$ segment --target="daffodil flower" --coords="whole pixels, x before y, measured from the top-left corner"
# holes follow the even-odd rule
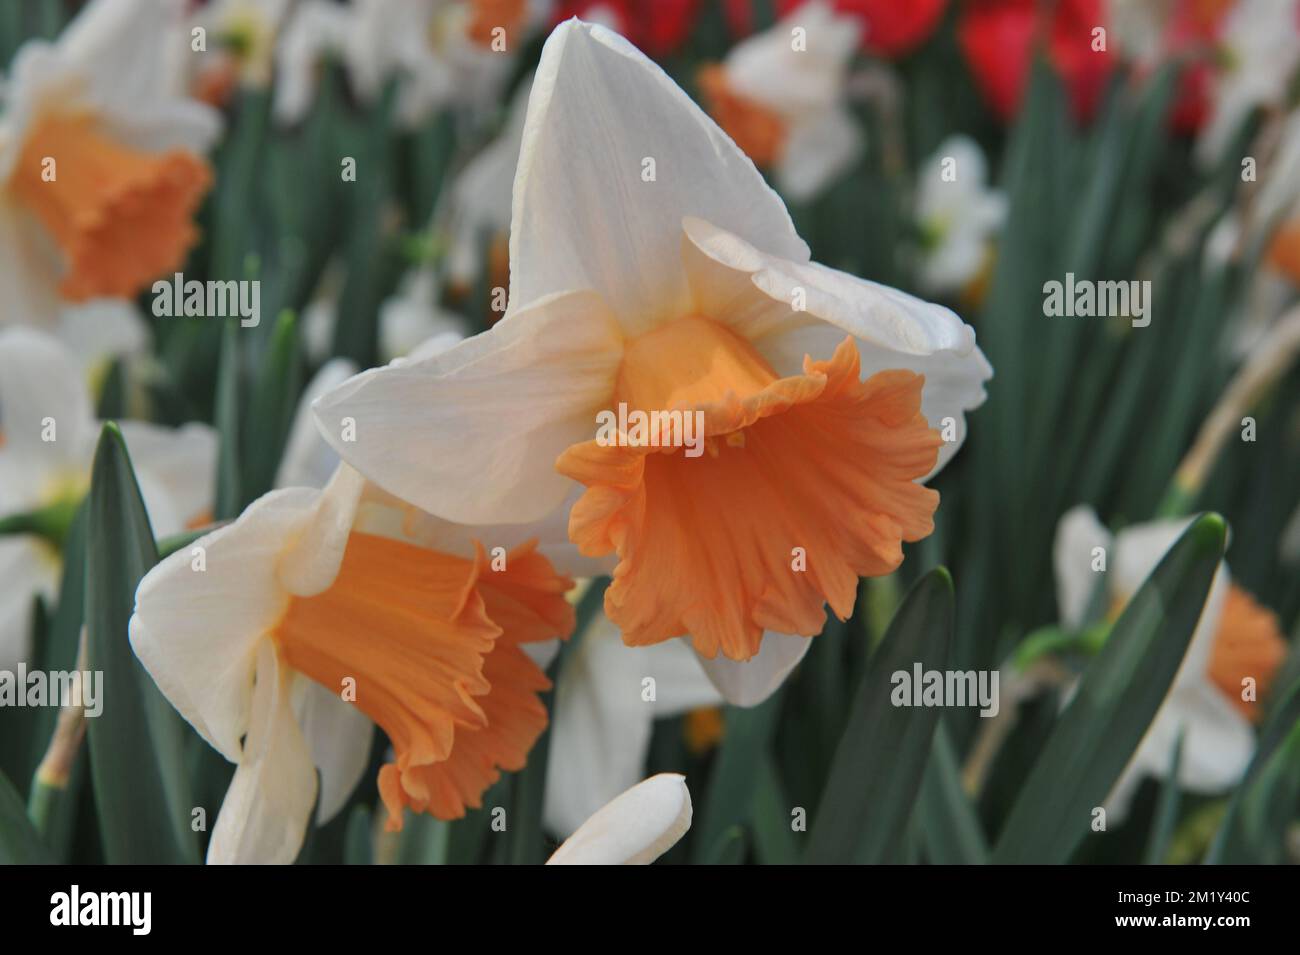
[[[1001,226],[1006,214],[1005,196],[989,187],[986,159],[978,144],[966,135],[948,137],[922,167],[918,176],[917,217],[926,243],[919,274],[920,285],[928,292],[938,294],[957,293],[978,277],[988,262],[992,233]]]
[[[270,86],[275,69],[275,58],[287,15],[294,6],[294,0],[211,0],[189,16],[183,14],[175,19],[177,33],[169,49],[178,88],[212,106],[224,106],[237,89],[262,90]],[[195,30],[201,31],[202,46],[196,50]]]
[[[1179,735],[1184,734],[1178,782],[1185,789],[1199,793],[1222,793],[1240,780],[1255,750],[1252,722],[1260,716],[1260,702],[1287,651],[1275,615],[1258,605],[1246,591],[1231,582],[1226,562],[1219,567],[1184,658],[1171,687],[1146,734],[1106,800],[1107,813],[1122,820],[1138,784],[1147,776],[1168,777]],[[1103,601],[1111,616],[1115,618],[1186,527],[1186,520],[1158,521],[1131,526],[1113,536],[1087,507],[1075,507],[1060,520],[1053,549],[1061,623],[1076,630],[1085,625],[1099,579],[1099,554],[1107,554]]]
[[[855,19],[837,14],[822,0],[801,6],[766,31],[741,42],[729,52],[723,62],[702,68],[698,82],[711,115],[757,166],[774,169],[780,189],[793,200],[803,201],[812,198],[857,160],[863,143],[858,124],[843,102],[846,72],[859,44],[860,26]]]
[[[0,669],[27,658],[33,595],[54,596],[60,572],[60,555],[54,543],[66,531],[89,485],[90,472],[99,431],[83,372],[73,356],[52,336],[23,326],[0,330],[0,518],[26,518],[36,533],[0,535],[0,577],[5,583],[0,595]],[[125,420],[119,424],[130,452],[152,526],[158,536],[177,533],[209,513],[213,502],[216,455],[216,436],[206,425],[192,424],[176,429]]]
[[[902,561],[902,543],[929,535],[938,495],[920,483],[949,460],[965,436],[965,412],[980,405],[991,369],[975,344],[973,331],[947,309],[811,262],[780,200],[734,143],[657,67],[623,38],[573,19],[557,28],[544,48],[530,101],[513,201],[509,309],[496,327],[430,359],[363,373],[315,403],[321,431],[345,460],[393,495],[446,519],[490,523],[533,521],[565,505],[577,483],[587,488],[570,512],[569,535],[584,554],[617,563],[604,608],[629,645],[642,646],[688,634],[724,693],[737,686],[771,688],[823,626],[825,602],[843,619],[852,609],[860,576],[889,573]],[[646,412],[691,408],[703,414],[705,453],[688,458],[685,448],[593,440],[600,414],[620,407]],[[792,637],[765,641],[764,631]]]
[[[1300,25],[1295,4],[1286,0],[1238,0],[1224,17],[1217,56],[1218,68],[1213,74],[1211,88],[1211,115],[1197,142],[1197,156],[1204,164],[1217,161],[1252,110],[1261,106],[1283,105],[1296,67],[1300,62]]]
[[[575,831],[587,817],[643,777],[654,721],[722,702],[720,696],[703,671],[697,657],[680,641],[668,641],[635,653],[622,645],[618,629],[602,614],[597,614],[578,639],[560,674],[556,688],[542,817],[549,830],[563,837]]]
[[[375,101],[391,77],[398,80],[396,119],[406,127],[418,126],[437,109],[453,104],[485,106],[498,96],[527,32],[543,20],[547,4],[541,0],[353,0],[347,6],[322,0],[304,0],[289,19],[280,47],[274,109],[279,121],[294,124],[306,114],[315,96],[317,65],[328,52],[341,57],[353,89],[362,100]]]
[[[17,53],[5,91],[0,126],[0,285],[5,288],[4,319],[29,320],[31,315],[56,315],[57,298],[78,302],[99,297],[133,297],[159,275],[178,267],[198,237],[192,216],[212,177],[202,154],[220,130],[217,114],[200,103],[174,95],[158,79],[163,70],[165,21],[149,0],[93,0],[54,43],[30,40]]]
[[[547,865],[627,865],[650,864],[679,841],[689,829],[692,817],[691,799],[683,775],[664,773],[649,778],[620,794],[588,819],[549,858]]]
[[[254,502],[237,520],[168,557],[147,574],[137,591],[129,637],[136,654],[168,699],[206,741],[238,766],[211,834],[208,862],[292,862],[301,846],[320,782],[318,819],[327,820],[342,807],[366,766],[374,722],[388,734],[396,757],[382,768],[377,781],[391,830],[401,829],[404,809],[459,818],[505,770],[520,769],[548,717],[537,695],[550,684],[522,646],[569,635],[575,615],[564,596],[573,581],[556,573],[524,529],[461,527],[419,515],[341,466],[325,490],[303,488],[276,489]]]

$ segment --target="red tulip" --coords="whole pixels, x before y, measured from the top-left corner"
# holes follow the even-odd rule
[[[697,16],[701,0],[560,0],[556,8],[556,23],[574,16],[586,19],[602,20],[602,14],[613,17],[615,29],[651,57],[662,57],[670,54],[680,47],[688,35]]]

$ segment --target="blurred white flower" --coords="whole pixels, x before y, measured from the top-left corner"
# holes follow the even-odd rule
[[[570,835],[589,816],[643,776],[654,721],[721,703],[722,699],[702,669],[697,657],[681,641],[670,641],[642,649],[625,648],[616,627],[603,614],[597,613],[566,660],[555,692],[543,814],[546,828],[562,837]],[[653,679],[652,694],[644,681]]]
[[[1226,563],[1219,567],[1184,658],[1167,695],[1140,744],[1104,803],[1109,815],[1118,820],[1125,817],[1134,792],[1145,776],[1167,777],[1172,764],[1175,744],[1181,732],[1184,737],[1178,780],[1181,787],[1197,793],[1220,793],[1239,781],[1254,753],[1255,741],[1250,722],[1260,704],[1243,699],[1243,678],[1253,677],[1261,698],[1286,653],[1276,618],[1240,588],[1231,584]],[[1061,623],[1074,630],[1083,627],[1101,575],[1093,570],[1098,546],[1109,556],[1102,598],[1109,615],[1115,618],[1187,526],[1187,520],[1159,521],[1131,526],[1112,536],[1090,509],[1080,506],[1064,515],[1058,527],[1053,553]]]
[[[35,322],[38,316],[57,316],[57,297],[79,302],[99,297],[133,297],[159,275],[178,267],[198,235],[191,218],[212,177],[201,157],[220,131],[219,117],[206,106],[175,94],[159,77],[164,74],[166,22],[149,0],[92,0],[53,43],[31,40],[18,50],[5,91],[0,127],[0,285],[5,291],[0,323]]]
[[[691,798],[682,775],[665,773],[646,779],[615,798],[589,818],[549,858],[547,865],[627,865],[651,863],[678,842],[689,829],[692,817]]]
[[[379,314],[379,348],[381,359],[387,362],[410,355],[431,339],[436,339],[445,349],[464,338],[467,329],[465,320],[458,314],[442,308],[438,303],[439,291],[436,276],[429,268],[411,270],[403,279],[397,293],[383,302]]]
[[[990,186],[986,159],[978,144],[966,135],[948,137],[923,165],[918,176],[917,219],[923,234],[924,249],[919,278],[922,290],[934,294],[947,294],[959,291],[979,276],[988,259],[993,234],[1004,222],[1007,209],[1005,196]]]
[[[91,463],[100,431],[81,365],[54,337],[27,327],[0,329],[0,518],[43,512],[56,524],[70,522],[89,485]],[[209,516],[213,502],[217,444],[214,432],[205,425],[188,424],[176,430],[142,422],[123,421],[118,424],[126,441],[154,533],[161,538]],[[28,534],[0,536],[0,669],[27,657],[33,595],[53,596],[59,577],[60,556],[47,540]]]
[[[527,33],[541,25],[549,8],[549,0],[358,0],[342,5],[323,0],[302,0],[287,26],[281,44],[274,110],[279,121],[292,124],[303,117],[314,99],[318,66],[325,55],[336,55],[344,65],[355,93],[364,100],[373,102],[391,78],[398,82],[396,118],[403,126],[416,127],[437,110],[452,104],[484,108],[498,96]]]
[[[451,820],[480,805],[482,793],[505,771],[519,770],[548,719],[538,695],[551,685],[523,646],[569,635],[574,615],[563,594],[572,586],[538,550],[535,529],[472,528],[426,519],[342,465],[324,489],[292,488],[273,491],[256,500],[235,522],[198,539],[206,558],[202,574],[194,571],[190,550],[177,551],[154,567],[139,585],[130,630],[132,648],[164,694],[200,735],[237,767],[212,831],[209,863],[290,863],[300,850],[319,790],[318,821],[337,815],[368,765],[374,722],[387,733],[395,753],[377,777],[390,831],[401,830],[405,808]]]
[[[1213,74],[1211,93],[1212,103],[1210,118],[1196,145],[1198,159],[1207,164],[1216,162],[1252,109],[1263,106],[1282,106],[1300,58],[1300,20],[1294,0],[1237,0],[1226,15],[1220,37],[1217,68]]]
[[[720,64],[702,69],[698,80],[710,114],[757,166],[773,169],[782,192],[795,201],[810,200],[848,168],[861,153],[862,139],[858,123],[845,104],[844,91],[848,66],[858,47],[861,27],[856,19],[836,14],[826,2],[815,0],[798,8],[768,30],[737,44]],[[795,30],[804,30],[803,41],[795,36]]]
[[[645,646],[688,634],[719,689],[752,705],[773,689],[824,625],[826,605],[845,618],[856,600],[859,576],[889,572],[902,560],[901,542],[929,534],[937,494],[919,484],[954,455],[965,434],[965,413],[981,404],[990,370],[969,329],[949,310],[811,262],[783,204],[741,152],[663,72],[625,40],[604,29],[570,19],[547,40],[534,83],[514,187],[508,311],[492,329],[431,358],[364,372],[315,403],[321,430],[342,457],[386,490],[434,515],[488,523],[534,521],[563,508],[571,538],[585,555],[617,568],[604,605],[628,645]],[[706,416],[701,453],[596,439],[599,410],[695,408]],[[356,421],[355,441],[342,441],[336,423],[344,416]],[[932,427],[946,418],[956,434],[946,443]]]

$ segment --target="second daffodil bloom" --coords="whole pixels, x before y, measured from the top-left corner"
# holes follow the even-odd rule
[[[1287,651],[1276,617],[1230,580],[1226,564],[1220,564],[1182,663],[1165,700],[1104,805],[1112,815],[1123,819],[1135,790],[1146,775],[1168,776],[1179,734],[1184,734],[1178,781],[1181,786],[1196,793],[1220,793],[1238,782],[1254,754],[1255,742],[1252,724],[1261,716],[1261,701]],[[1087,507],[1076,507],[1061,519],[1053,549],[1061,623],[1076,630],[1085,626],[1099,576],[1096,548],[1104,548],[1108,561],[1102,607],[1114,620],[1186,527],[1186,521],[1170,520],[1134,525],[1113,536]]]
[[[731,50],[723,63],[704,67],[697,78],[709,112],[741,149],[760,167],[773,169],[780,189],[793,200],[809,200],[851,165],[861,152],[862,139],[857,122],[843,102],[846,71],[859,43],[860,27],[854,19],[834,13],[828,4],[817,0],[801,7],[763,33],[747,39]]]
[[[919,275],[920,284],[928,293],[943,294],[959,292],[980,278],[990,261],[991,235],[1004,221],[1007,207],[1004,195],[989,187],[987,164],[980,146],[968,136],[950,136],[923,166],[918,177],[917,198],[917,217],[925,247]]]
[[[217,113],[199,103],[173,95],[157,78],[163,71],[166,20],[149,0],[93,0],[54,43],[33,40],[20,48],[5,87],[0,131],[0,284],[5,290],[4,310],[20,318],[25,314],[54,314],[57,297],[76,302],[98,297],[133,297],[157,277],[179,266],[198,235],[192,217],[212,178],[202,154],[220,131]]]
[[[291,488],[268,492],[233,522],[168,557],[147,574],[137,591],[129,637],[136,654],[168,699],[207,741],[238,766],[212,832],[208,862],[292,862],[301,846],[320,784],[320,820],[339,812],[366,767],[374,722],[387,733],[396,756],[380,770],[378,785],[392,831],[401,828],[404,808],[448,819],[462,817],[503,770],[519,770],[548,719],[538,696],[550,683],[522,646],[569,635],[575,615],[564,596],[573,581],[556,573],[532,541],[484,528],[482,535],[414,514],[342,466],[325,489]]]
[[[363,373],[316,402],[317,423],[342,457],[395,496],[449,520],[496,524],[537,520],[565,504],[576,483],[586,488],[569,514],[569,535],[585,555],[616,563],[604,608],[628,645],[648,645],[687,634],[721,690],[774,686],[748,659],[784,674],[825,622],[824,604],[845,618],[853,607],[860,576],[890,573],[902,560],[902,543],[928,536],[939,495],[920,483],[950,459],[965,435],[964,412],[981,404],[990,370],[969,329],[949,310],[811,262],[785,208],[743,152],[656,66],[621,36],[572,19],[556,29],[543,51],[530,100],[513,199],[508,313],[491,329],[431,358]],[[344,417],[356,424],[348,441],[340,429]],[[795,637],[764,641],[764,631]]]

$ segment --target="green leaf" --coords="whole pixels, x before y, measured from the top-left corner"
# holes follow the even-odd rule
[[[704,857],[703,862],[710,865],[743,865],[748,842],[744,826],[736,825],[725,830]]]
[[[812,863],[874,863],[888,860],[897,850],[911,814],[930,754],[939,712],[938,708],[895,706],[891,699],[892,675],[899,671],[910,672],[917,662],[926,670],[942,669],[947,661],[953,631],[954,597],[951,576],[941,567],[928,572],[912,587],[870,661],[856,695],[815,816],[805,861]]]
[[[109,863],[176,863],[197,861],[197,850],[189,824],[190,807],[182,755],[184,726],[136,658],[129,643],[128,628],[138,582],[157,560],[153,535],[121,432],[111,423],[104,426],[94,457],[89,504],[85,603],[89,670],[102,672],[102,713],[88,721],[87,737],[94,791],[105,857]]]
[[[1104,648],[1086,671],[1069,706],[1063,712],[1011,810],[994,853],[994,863],[1066,863],[1089,830],[1094,807],[1100,806],[1144,735],[1163,700],[1183,658],[1223,552],[1226,529],[1222,517],[1209,513],[1192,522],[1137,592],[1113,628]]]
[[[1210,864],[1257,863],[1276,864],[1284,861],[1285,831],[1294,818],[1300,805],[1300,681],[1291,687],[1264,727],[1256,751],[1242,783],[1232,795],[1214,841],[1205,861]]]
[[[768,700],[751,709],[729,706],[724,710],[725,734],[710,776],[703,808],[697,828],[692,837],[694,863],[704,862],[707,854],[730,828],[749,822],[752,813],[756,781],[767,755],[781,705],[782,691],[778,690]]]
[[[270,348],[264,358],[260,374],[243,424],[240,465],[239,499],[243,508],[272,488],[296,410],[301,378],[295,318],[291,312],[283,312],[277,320]]]
[[[1159,865],[1166,859],[1173,842],[1181,801],[1179,781],[1185,734],[1181,729],[1175,742],[1168,772],[1163,782],[1156,814],[1145,855],[1144,863],[1148,865]]]
[[[242,383],[237,322],[229,321],[223,330],[216,393],[215,424],[219,439],[214,516],[219,520],[234,519],[240,512],[241,493],[240,482],[240,394]]]
[[[4,774],[0,772],[0,864],[46,864],[52,861],[39,835],[28,819],[23,802],[16,789]]]
[[[795,832],[792,828],[792,807],[781,783],[775,761],[769,756],[762,761],[755,791],[751,820],[756,857],[761,864],[783,865],[797,863],[799,856],[799,848]]]
[[[989,861],[990,849],[971,800],[963,788],[956,754],[942,719],[937,726],[933,740],[931,758],[923,778],[918,809],[929,860],[938,864],[984,864]]]

